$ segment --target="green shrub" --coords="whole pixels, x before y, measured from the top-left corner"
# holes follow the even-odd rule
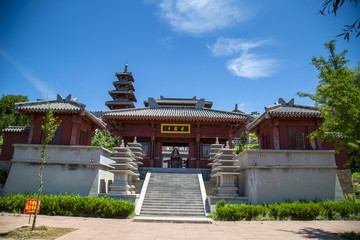
[[[72,216],[95,217],[118,218],[126,218],[134,212],[135,206],[129,201],[115,200],[104,197],[85,197],[70,195],[41,195],[41,201],[40,214],[53,215]],[[10,195],[0,198],[0,211],[14,212],[12,211],[21,212],[24,210],[26,199],[36,199],[36,194],[19,194],[15,195]]]
[[[255,206],[243,204],[239,205],[225,204],[224,200],[219,201],[216,206],[216,213],[211,215],[217,220],[249,220],[262,219],[285,220],[304,220],[327,219],[331,220],[334,219],[360,219],[360,201],[356,199],[353,195],[347,195],[343,202],[323,201],[318,201],[312,202],[304,200],[293,202],[284,202],[280,204],[276,203],[272,204],[256,205]]]
[[[5,184],[6,180],[8,176],[8,173],[6,169],[0,169],[0,184]]]
[[[352,178],[355,179],[360,179],[360,172],[356,172],[352,173]]]

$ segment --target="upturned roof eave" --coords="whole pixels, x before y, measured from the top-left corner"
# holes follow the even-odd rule
[[[105,122],[101,121],[100,119],[96,118],[96,116],[86,110],[84,110],[85,114],[85,116],[87,116],[93,124],[101,130],[105,130],[106,126]]]

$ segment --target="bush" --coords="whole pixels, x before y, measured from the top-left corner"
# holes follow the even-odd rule
[[[217,220],[251,220],[262,219],[285,220],[305,220],[326,219],[330,220],[335,219],[353,219],[357,220],[360,219],[360,201],[356,199],[353,195],[347,195],[343,202],[325,201],[318,201],[312,202],[308,201],[284,202],[280,204],[276,203],[272,204],[256,205],[255,206],[243,204],[239,205],[225,204],[224,200],[219,201],[216,206],[216,213],[211,216]]]
[[[41,201],[40,214],[53,215],[72,216],[95,217],[118,218],[126,218],[134,212],[135,206],[129,201],[116,200],[105,197],[85,197],[70,195],[41,195]],[[16,195],[10,195],[0,198],[0,211],[15,212],[21,212],[24,210],[26,199],[37,199],[37,194],[18,194]]]
[[[360,172],[356,172],[352,173],[352,178],[355,179],[360,179]]]
[[[6,169],[0,169],[0,184],[5,184],[6,180],[8,176],[8,173]]]

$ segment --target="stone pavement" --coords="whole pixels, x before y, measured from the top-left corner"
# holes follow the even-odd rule
[[[296,239],[342,239],[332,234],[342,232],[360,231],[360,221],[255,221],[223,222],[215,221],[211,224],[179,223],[163,223],[141,222],[134,222],[130,219],[110,219],[56,216],[48,216],[40,215],[37,219],[37,226],[46,225],[54,227],[63,227],[78,228],[78,230],[59,238],[63,240],[68,239],[129,239],[133,240],[150,239],[221,239],[275,239],[279,240]],[[20,215],[6,214],[0,217],[0,232],[5,232],[28,224],[28,215]]]

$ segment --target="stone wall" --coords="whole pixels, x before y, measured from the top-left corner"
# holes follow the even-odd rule
[[[354,192],[354,190],[352,182],[352,174],[350,169],[339,169],[336,171],[343,193],[346,194],[353,194]]]
[[[317,151],[275,150],[246,150],[237,156],[237,163],[240,167],[240,174],[237,179],[238,195],[248,197],[249,203],[256,204],[279,202],[287,200],[295,201],[302,199],[312,200],[319,199],[341,200],[343,197],[339,182],[336,176],[336,168],[334,155],[334,151]]]
[[[43,171],[43,180],[44,182],[43,193],[48,194],[78,194],[84,196],[96,196],[100,193],[107,193],[109,182],[113,180],[113,174],[106,171],[112,167],[109,164],[114,162],[110,158],[110,152],[102,147],[78,146],[49,145],[46,156],[46,161]],[[23,144],[15,144],[14,156],[12,160],[12,166],[4,188],[2,192],[2,196],[9,194],[32,192],[37,192],[39,185],[38,169],[41,150],[41,145]]]

